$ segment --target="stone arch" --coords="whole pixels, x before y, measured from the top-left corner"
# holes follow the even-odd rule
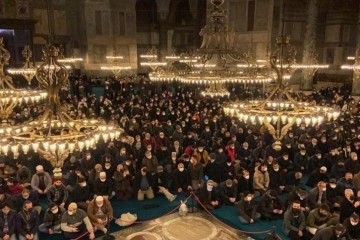
[[[157,13],[157,5],[155,0],[137,0],[135,7],[136,11],[136,21],[137,29],[153,27],[153,26],[158,24]]]
[[[193,19],[193,17],[190,10],[190,5],[188,0],[171,0],[169,6],[168,24],[176,25],[189,24]]]

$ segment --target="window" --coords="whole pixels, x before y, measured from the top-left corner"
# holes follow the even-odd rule
[[[96,63],[102,63],[106,61],[106,45],[100,44],[95,44],[93,47],[93,62]]]
[[[255,9],[255,0],[250,0],[248,1],[247,14],[247,31],[253,31],[254,29],[254,25]]]
[[[123,12],[119,12],[119,35],[121,36],[125,36],[126,34],[126,28],[125,13]]]
[[[101,11],[95,11],[95,34],[100,35],[102,34],[102,22]]]

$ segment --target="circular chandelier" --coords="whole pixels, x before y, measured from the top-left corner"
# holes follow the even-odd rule
[[[225,0],[211,0],[212,7],[209,16],[210,21],[202,28],[199,34],[202,38],[202,43],[199,49],[178,55],[166,56],[166,61],[162,62],[157,60],[157,52],[153,49],[146,54],[139,57],[149,60],[140,64],[143,66],[150,66],[153,70],[149,75],[150,80],[155,82],[176,81],[187,84],[196,84],[208,86],[203,93],[204,96],[228,96],[230,93],[226,90],[225,85],[230,83],[257,84],[268,83],[272,81],[272,77],[262,73],[255,68],[255,71],[239,69],[236,65],[240,62],[245,63],[245,65],[254,67],[258,65],[255,60],[252,54],[246,53],[240,53],[235,48],[234,42],[235,38],[235,32],[228,30],[226,19],[227,19],[226,12],[222,6]]]
[[[9,51],[4,48],[3,39],[1,36],[0,41],[0,117],[2,121],[2,125],[8,125],[8,119],[14,108],[20,104],[37,103],[46,98],[47,96],[47,92],[42,90],[22,89],[16,89],[13,85],[12,78],[4,73],[4,66],[9,64],[9,61],[11,57]],[[28,65],[29,68],[32,65]],[[25,49],[22,53],[24,54]]]
[[[256,125],[258,124],[266,126],[269,132],[274,138],[274,149],[280,151],[281,149],[281,141],[287,133],[290,128],[295,124],[299,125],[303,123],[307,126],[311,125],[320,124],[325,120],[332,120],[337,118],[340,113],[336,110],[330,107],[322,106],[318,106],[308,103],[296,101],[291,95],[291,89],[286,86],[283,82],[284,78],[293,67],[292,67],[295,62],[295,53],[294,48],[290,45],[288,36],[281,36],[277,38],[277,44],[278,48],[270,58],[270,64],[276,75],[276,85],[267,98],[262,100],[240,102],[230,103],[224,107],[225,114],[235,117],[246,123]]]
[[[67,84],[68,74],[66,67],[57,61],[59,49],[52,45],[48,45],[43,49],[44,57],[44,61],[37,70],[36,74],[36,78],[41,88],[45,90],[47,94],[47,100],[45,112],[38,120],[24,123],[20,126],[6,126],[0,127],[0,136],[2,137],[1,152],[6,155],[11,151],[15,156],[21,152],[26,153],[31,149],[35,152],[37,152],[52,163],[54,167],[61,167],[69,154],[75,151],[81,151],[85,149],[95,148],[98,141],[105,141],[117,139],[123,131],[118,127],[103,123],[101,120],[92,119],[74,120],[68,115],[66,106],[63,106],[60,101],[60,91],[65,84]]]

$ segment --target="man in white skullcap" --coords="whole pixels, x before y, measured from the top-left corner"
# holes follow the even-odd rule
[[[104,232],[106,234],[108,230],[107,227],[108,222],[113,218],[113,209],[109,200],[101,196],[97,196],[95,199],[90,202],[88,206],[87,213],[91,222],[95,228],[96,230],[100,230]]]
[[[36,172],[32,177],[31,182],[31,186],[33,190],[38,192],[41,195],[46,195],[49,189],[52,185],[52,180],[50,174],[46,172],[45,173],[42,165],[38,165],[37,167],[36,165]]]

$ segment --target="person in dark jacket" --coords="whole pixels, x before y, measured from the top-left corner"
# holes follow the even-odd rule
[[[159,165],[157,168],[157,174],[156,172],[153,176],[153,188],[155,193],[160,193],[164,195],[171,202],[175,200],[177,196],[169,192],[168,187],[169,186],[168,181],[168,177],[164,170],[163,166]]]
[[[47,197],[48,201],[49,204],[53,202],[62,207],[65,207],[66,202],[67,203],[69,195],[68,191],[62,181],[62,179],[58,178],[59,179],[54,179],[54,183],[53,184],[49,189],[47,193]]]
[[[257,207],[253,201],[253,196],[250,192],[246,191],[245,193],[244,191],[244,196],[240,201],[238,204],[237,209],[238,213],[238,217],[241,223],[246,224],[250,224],[255,222],[255,220],[259,219],[261,216],[261,214],[257,212]]]
[[[330,211],[333,212],[338,212],[340,207],[340,205],[343,199],[342,194],[337,186],[335,177],[329,180],[329,181],[327,184],[326,193],[327,201],[330,207]]]
[[[258,210],[261,215],[261,217],[267,220],[271,220],[283,218],[284,208],[284,207],[280,199],[279,199],[277,191],[273,190],[268,190],[262,197],[259,204],[258,209]]]
[[[293,202],[297,201],[300,202],[301,208],[301,210],[305,213],[309,212],[310,208],[309,207],[308,198],[308,194],[304,189],[300,188],[294,188],[288,195],[288,197],[286,201],[286,205],[289,206],[291,206]]]
[[[95,180],[94,185],[94,194],[97,196],[102,196],[107,199],[111,199],[115,194],[113,191],[113,184],[109,176],[109,178],[108,178],[105,172],[101,172],[100,171],[99,178]]]
[[[310,187],[314,187],[316,186],[318,182],[322,181],[324,182],[328,182],[329,178],[327,175],[327,168],[324,166],[323,166],[319,168],[321,169],[317,169],[313,170],[309,176],[308,180],[306,184],[306,185]]]
[[[316,233],[312,239],[313,240],[350,240],[350,238],[347,233],[346,230],[345,226],[339,223],[335,226],[332,226],[326,227],[316,232]]]
[[[147,171],[147,167],[144,165],[143,165],[140,170],[135,177],[134,182],[134,191],[137,195],[137,199],[140,201],[144,200],[145,195],[146,197],[146,198],[150,199],[154,198],[154,193],[152,187],[153,186],[152,177],[151,173]]]
[[[273,162],[272,166],[270,167],[269,168],[269,180],[270,178],[269,188],[278,192],[279,193],[283,192],[285,188],[285,175],[283,171],[282,171],[278,162]]]
[[[25,201],[23,207],[23,209],[18,213],[17,218],[17,229],[19,236],[19,240],[25,240],[29,239],[38,240],[38,234],[37,232],[39,224],[39,216],[36,210],[34,210],[31,201]]]
[[[0,204],[1,211],[0,212],[0,238],[3,239],[16,240],[16,229],[17,213],[13,210],[11,208],[10,204],[6,202],[4,202]]]
[[[211,180],[208,180],[204,186],[200,189],[198,194],[200,202],[201,202],[200,207],[205,208],[209,210],[220,207],[220,200],[214,185],[215,185],[215,182]]]
[[[60,207],[54,203],[51,203],[46,211],[44,215],[43,223],[38,228],[40,232],[50,234],[50,235],[55,234],[60,234],[61,232],[61,228],[60,223],[61,225],[61,219],[62,215],[65,211],[65,209]]]
[[[347,234],[349,235],[351,239],[360,239],[360,223],[359,223],[360,218],[358,214],[354,213],[350,216],[350,217],[344,220],[343,224],[346,229]]]
[[[326,198],[327,190],[326,183],[322,181],[318,182],[316,187],[315,187],[311,190],[310,191],[308,195],[308,200],[310,208],[311,209],[313,209],[320,206],[321,204],[326,203],[327,203],[327,196]]]
[[[306,224],[304,212],[301,210],[301,206],[300,202],[296,200],[296,201],[292,202],[292,203],[285,213],[284,215],[283,228],[283,232],[292,240],[299,240],[304,238],[304,231]]]
[[[344,200],[341,202],[340,211],[340,220],[338,221],[343,222],[346,218],[350,217],[352,213],[356,212],[357,209],[360,205],[360,200],[355,198],[353,190],[350,189],[346,189],[344,192],[345,196]]]
[[[71,195],[71,201],[76,203],[80,209],[87,210],[88,205],[91,200],[93,199],[93,195],[90,191],[90,187],[85,180],[86,179],[82,177],[78,179],[78,182],[73,191]]]
[[[172,180],[173,185],[172,188],[178,193],[182,194],[186,194],[193,189],[192,188],[192,187],[190,174],[187,169],[186,170],[183,163],[179,163],[177,168],[174,172]]]
[[[237,193],[237,184],[236,184],[232,181],[234,180],[228,179],[227,180],[221,183],[220,186],[220,193],[221,203],[227,205],[234,205],[235,201],[236,203]]]
[[[215,154],[211,153],[210,155],[209,153],[209,160],[204,168],[204,175],[208,176],[208,179],[211,179],[218,184],[222,181],[221,180],[225,174],[224,175],[225,170],[223,166],[219,165],[218,164],[215,160],[216,157]],[[224,179],[225,180],[228,178]]]
[[[249,171],[244,169],[242,172],[241,176],[239,177],[237,187],[238,185],[238,195],[237,200],[239,200],[244,196],[244,192],[249,192],[255,196],[253,197],[256,197],[260,195],[259,192],[255,192],[253,186],[253,180],[251,176],[250,175]]]

